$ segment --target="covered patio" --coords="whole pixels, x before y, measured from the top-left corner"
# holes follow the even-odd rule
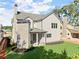
[[[31,44],[35,45],[36,46],[44,44],[46,44],[46,31],[39,29],[35,28],[30,31],[31,35]]]
[[[78,38],[79,40],[79,30],[70,30],[72,37],[73,38]]]

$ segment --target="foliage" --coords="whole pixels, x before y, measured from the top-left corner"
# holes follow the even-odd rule
[[[56,52],[53,52],[53,50],[50,49],[48,51],[44,49],[44,47],[41,46],[41,47],[35,47],[36,48],[30,51],[29,51],[29,53],[28,52],[23,54],[17,54],[17,53],[13,55],[12,53],[11,55],[7,56],[7,59],[10,59],[11,58],[11,59],[63,59],[64,58],[64,59],[72,59],[69,57],[67,55],[63,54],[64,52],[62,54],[56,53]],[[12,56],[15,56],[16,55],[16,57],[12,57]],[[12,58],[11,57],[12,57]]]
[[[78,46],[79,48],[79,45],[74,44],[65,42],[66,43],[57,44],[53,44],[44,46],[36,47],[32,50],[29,51],[22,54],[15,53],[13,52],[12,54],[10,49],[7,54],[8,54],[7,57],[7,59],[70,59],[74,57],[72,57],[74,53],[79,54],[77,53],[79,53],[78,50],[79,52]],[[75,56],[76,56],[76,55],[75,54]],[[75,52],[74,52],[74,51],[75,51]]]
[[[9,39],[12,39],[12,36],[9,36]]]
[[[12,26],[3,26],[3,29],[8,30],[12,30]]]
[[[79,3],[79,0],[75,0],[74,3]]]
[[[79,56],[76,54],[74,54],[72,58],[73,59],[79,59]]]
[[[61,8],[62,9],[56,9],[53,11],[59,13],[57,14],[62,14],[63,16],[63,14],[69,18],[71,20],[68,22],[72,24],[75,23],[75,25],[79,25],[79,20],[78,22],[79,16],[79,0],[75,0],[74,2]]]

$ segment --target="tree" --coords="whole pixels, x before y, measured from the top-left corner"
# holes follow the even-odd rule
[[[63,16],[63,14],[69,18],[70,19],[69,22],[70,23],[73,25],[73,24],[78,25],[79,25],[78,22],[79,24],[79,19],[78,21],[79,17],[79,0],[75,0],[74,2],[61,8],[62,9],[55,9],[54,12],[60,14],[62,14]]]
[[[2,30],[3,29],[8,30],[12,30],[12,26],[3,26]]]

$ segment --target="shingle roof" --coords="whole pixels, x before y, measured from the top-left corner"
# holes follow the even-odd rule
[[[50,14],[44,15],[32,14],[32,13],[20,12],[18,10],[16,17],[18,19],[24,19],[29,18],[33,20],[34,21],[42,21],[43,20],[52,14],[54,14],[60,21],[61,22],[62,22],[59,16],[57,16],[59,15],[53,12],[48,13]]]
[[[35,14],[23,12],[19,12],[16,16],[17,19],[24,19],[29,18],[33,20],[34,21],[40,21],[46,17],[47,16]]]

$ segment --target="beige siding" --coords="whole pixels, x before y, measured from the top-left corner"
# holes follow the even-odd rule
[[[11,43],[16,43],[17,39],[17,38],[16,35],[17,37],[16,32],[16,20],[17,22],[16,17],[14,17],[12,25],[13,29],[12,27],[12,36]]]
[[[32,19],[28,18],[27,18],[30,22],[30,28],[33,29],[34,27],[34,23]]]
[[[61,26],[63,25],[61,24],[59,19],[53,14],[52,14],[45,19],[43,21],[34,23],[34,28],[42,29],[48,32],[45,34],[51,34],[51,37],[50,38],[46,38],[47,43],[48,42],[52,42],[59,41],[60,40],[62,35],[59,33],[62,33],[62,29],[60,29],[60,25]],[[57,23],[58,27],[57,25],[57,29],[55,29],[51,28],[51,23]],[[44,42],[45,37],[42,37],[40,41],[40,42]]]
[[[42,22],[41,21],[39,22],[34,22],[34,28],[42,29]]]
[[[17,35],[20,35],[19,43],[17,43],[21,46],[18,48],[24,48],[28,49],[30,46],[30,40],[31,42],[30,38],[31,40],[30,35],[30,28],[28,23],[26,24],[17,24]],[[25,45],[24,43],[25,41]]]
[[[71,33],[67,28],[66,31],[66,35],[67,39],[71,39],[72,37]]]
[[[51,34],[51,37],[50,38],[46,38],[47,42],[52,42],[61,40],[60,39],[60,32],[61,34],[60,26],[60,22],[58,18],[53,14],[52,14],[49,16],[44,20],[43,21],[43,30],[48,31],[47,34]],[[57,29],[55,29],[51,28],[51,23],[57,23],[58,27],[57,25]]]

